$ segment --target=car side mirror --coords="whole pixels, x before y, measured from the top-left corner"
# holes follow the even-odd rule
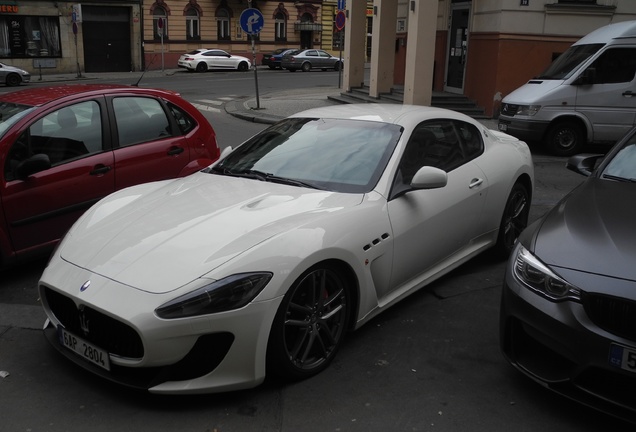
[[[413,177],[410,186],[414,189],[433,189],[445,187],[448,180],[448,176],[446,172],[438,168],[430,166],[424,166],[417,171]]]
[[[233,148],[230,146],[226,146],[221,152],[218,160],[220,161],[222,160],[233,151]]]
[[[16,178],[22,180],[26,180],[30,176],[34,174],[51,168],[51,163],[48,155],[44,154],[36,154],[23,161],[17,166],[15,170]]]
[[[579,154],[569,158],[566,164],[566,168],[572,171],[585,176],[590,176],[594,170],[598,161],[605,156],[601,154]]]
[[[596,68],[590,67],[584,70],[574,82],[575,85],[590,85],[596,83]]]

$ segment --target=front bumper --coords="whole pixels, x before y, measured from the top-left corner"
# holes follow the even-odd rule
[[[167,298],[136,290],[58,260],[56,272],[45,272],[40,283],[40,293],[48,321],[44,332],[46,337],[57,350],[82,368],[107,379],[129,387],[146,390],[152,393],[175,394],[211,393],[255,387],[264,380],[266,351],[270,328],[281,299],[250,303],[241,309],[204,316],[171,320],[157,318],[153,310]],[[107,352],[110,362],[110,370],[102,369],[62,345],[57,332],[59,326]],[[80,287],[86,280],[91,280],[90,289],[78,294],[67,287]]]
[[[537,382],[555,392],[588,406],[629,422],[636,423],[636,373],[627,371],[610,364],[610,351],[612,344],[619,344],[636,350],[636,342],[615,336],[596,326],[586,313],[582,304],[573,301],[553,302],[542,297],[523,286],[512,273],[512,267],[509,261],[506,271],[502,293],[500,317],[500,343],[503,354],[514,367]]]
[[[498,125],[498,129],[501,131],[511,135],[523,141],[530,142],[537,142],[542,140],[549,126],[549,122],[541,121],[523,120],[508,116],[500,115]]]

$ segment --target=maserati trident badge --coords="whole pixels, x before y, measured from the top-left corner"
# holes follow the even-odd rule
[[[82,292],[86,291],[89,287],[92,281],[88,280],[80,287],[80,292]]]

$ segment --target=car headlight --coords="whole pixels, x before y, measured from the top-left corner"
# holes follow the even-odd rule
[[[272,278],[272,273],[266,272],[257,272],[253,273],[243,273],[230,276],[213,282],[203,287],[165,303],[155,310],[156,316],[166,319],[173,319],[204,315],[241,308],[257,296]]]
[[[534,116],[540,110],[541,106],[539,105],[519,105],[516,114],[517,115]]]
[[[514,269],[514,274],[519,281],[527,287],[553,301],[570,300],[580,301],[580,290],[567,282],[553,272],[526,249],[521,245],[515,258]]]

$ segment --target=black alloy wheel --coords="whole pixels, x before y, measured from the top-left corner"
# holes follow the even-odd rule
[[[238,69],[239,71],[243,72],[248,70],[248,66],[246,62],[241,62],[240,64],[239,62]]]
[[[498,234],[496,249],[497,254],[503,258],[507,258],[513,249],[516,241],[522,231],[526,228],[528,220],[530,208],[530,196],[526,187],[521,183],[517,182],[513,187],[510,193],[505,206]]]
[[[303,379],[317,374],[326,368],[334,358],[344,339],[350,306],[349,292],[346,282],[336,267],[323,263],[315,266],[304,273],[294,284],[285,296],[278,310],[272,327],[268,349],[268,370],[283,378],[290,379]]]
[[[308,62],[304,62],[306,63],[303,63],[301,68],[303,72],[309,72],[311,69],[311,64]]]
[[[208,68],[206,63],[205,62],[201,62],[197,64],[196,68],[196,72],[206,72]]]
[[[15,73],[10,73],[6,78],[6,85],[9,86],[18,86],[21,82],[22,81],[19,75]]]

